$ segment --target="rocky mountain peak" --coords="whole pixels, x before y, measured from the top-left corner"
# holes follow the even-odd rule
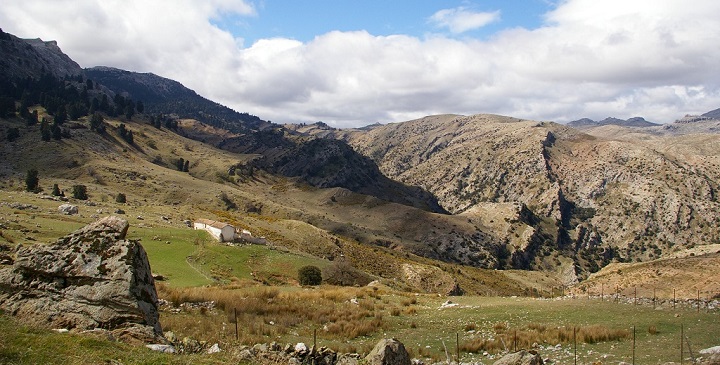
[[[56,41],[44,41],[38,38],[34,39],[21,39],[11,34],[5,33],[0,29],[0,64],[0,68],[4,70],[3,76],[9,78],[27,78],[25,77],[39,78],[43,72],[50,72],[55,76],[61,78],[68,76],[75,76],[82,75],[83,71],[81,67],[60,49]]]

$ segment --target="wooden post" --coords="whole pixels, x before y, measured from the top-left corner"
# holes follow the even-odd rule
[[[235,331],[236,336],[236,340],[239,340],[238,323],[237,316],[237,312],[236,308],[233,308],[234,313]]]
[[[673,289],[673,309],[677,308],[676,307],[676,289]]]
[[[577,327],[573,326],[573,332],[574,350],[574,365],[577,365],[577,347],[576,332],[576,328]]]
[[[517,352],[517,330],[514,330],[514,336],[513,340],[514,344],[514,352]]]
[[[699,314],[701,304],[700,299],[700,290],[697,290],[697,311]]]
[[[634,325],[633,328],[633,334],[632,353],[632,364],[635,365],[635,356],[636,338],[636,329]]]
[[[604,284],[605,283],[601,284],[601,301],[604,301]]]
[[[635,287],[634,290],[634,304],[637,305],[637,287]]]
[[[460,364],[460,357],[459,340],[459,333],[456,332],[456,353],[457,363]]]
[[[684,343],[683,345],[684,331],[684,327],[682,323],[681,325],[680,344],[680,364],[682,365],[683,363],[683,359],[684,355],[683,353],[683,349]]]
[[[615,301],[616,303],[619,302],[619,287],[620,286],[616,285],[616,292]]]
[[[656,288],[653,288],[653,309],[657,308],[656,307]]]
[[[313,342],[313,346],[316,350],[317,346],[316,342],[317,338],[317,328],[314,329]]]

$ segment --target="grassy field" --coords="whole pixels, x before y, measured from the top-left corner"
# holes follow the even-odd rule
[[[548,299],[484,297],[451,297],[456,306],[442,307],[447,298],[430,295],[414,295],[383,289],[322,287],[313,289],[256,287],[252,288],[205,288],[222,292],[225,299],[234,298],[244,314],[239,315],[240,340],[235,340],[234,327],[228,315],[228,309],[196,310],[186,309],[179,313],[162,312],[161,320],[166,331],[171,330],[180,336],[190,335],[210,343],[219,342],[225,352],[214,355],[161,355],[144,349],[106,341],[98,338],[56,333],[22,326],[13,319],[0,315],[0,363],[17,364],[42,363],[104,363],[115,360],[125,364],[144,363],[217,364],[235,361],[233,350],[245,342],[313,343],[313,335],[317,332],[317,345],[330,347],[342,351],[368,352],[381,337],[394,337],[403,342],[414,357],[437,361],[445,360],[447,352],[454,359],[459,338],[461,361],[491,364],[507,349],[536,348],[544,358],[554,364],[572,364],[574,360],[573,327],[577,328],[577,363],[605,363],[632,362],[633,327],[635,327],[635,364],[655,364],[666,361],[679,361],[679,343],[681,325],[694,351],[717,345],[720,322],[718,312],[696,311],[692,309],[653,308],[605,301],[581,299]],[[343,332],[339,327],[373,322],[375,327],[368,325],[369,333]],[[491,345],[474,353],[468,352],[468,346],[479,341]],[[219,294],[196,290],[196,295],[217,299]],[[279,308],[290,310],[297,320],[289,322]],[[253,299],[263,299],[265,310],[258,309]],[[603,333],[615,333],[611,339],[602,340]],[[689,357],[686,346],[684,356]]]

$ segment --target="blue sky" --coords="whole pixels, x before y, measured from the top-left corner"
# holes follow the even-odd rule
[[[400,122],[434,114],[464,114],[491,113],[535,120],[566,122],[586,117],[598,120],[608,117],[627,118],[641,116],[653,122],[668,123],[687,114],[700,114],[720,107],[720,21],[720,0],[489,0],[485,1],[369,0],[364,1],[332,0],[4,0],[0,13],[0,25],[4,31],[23,37],[57,41],[62,50],[84,67],[104,65],[140,72],[151,72],[180,82],[207,98],[276,123],[324,122],[337,127],[356,127],[374,123]]]
[[[374,35],[381,36],[400,34],[422,37],[432,34],[440,34],[463,37],[486,38],[505,28],[522,27],[530,29],[539,27],[543,21],[543,15],[553,6],[546,0],[439,1],[419,0],[372,0],[362,1],[340,0],[308,0],[304,1],[288,0],[264,0],[255,5],[256,16],[225,15],[213,21],[220,27],[245,40],[246,46],[260,39],[278,37],[294,39],[307,42],[320,35],[333,31],[355,31],[364,30]],[[500,12],[499,19],[487,25],[458,34],[453,34],[446,29],[440,28],[430,20],[431,16],[441,9],[463,8],[472,12],[487,13]]]

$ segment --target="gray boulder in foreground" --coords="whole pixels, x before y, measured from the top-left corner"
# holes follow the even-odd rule
[[[125,239],[129,224],[125,219],[111,216],[92,223],[49,245],[24,246],[18,249],[13,266],[0,269],[0,309],[33,323],[55,328],[65,328],[81,330],[101,328],[111,331],[116,338],[129,341],[156,342],[163,339],[159,319],[157,294],[147,255],[139,242]]]
[[[509,354],[504,356],[492,365],[543,365],[544,363],[541,356],[537,352],[533,351],[528,351],[522,350],[517,352]]]
[[[411,361],[408,353],[403,344],[399,341],[395,339],[381,339],[365,359],[369,365],[410,365]]]

